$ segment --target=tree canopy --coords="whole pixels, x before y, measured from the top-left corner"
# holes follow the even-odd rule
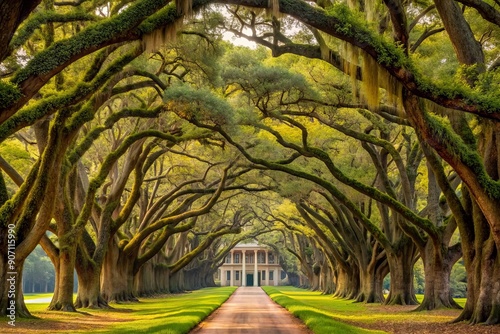
[[[108,301],[136,300],[138,296],[163,291],[179,291],[215,284],[213,276],[232,246],[253,237],[277,251],[292,283],[360,301],[393,304],[417,304],[415,272],[425,282],[424,299],[418,310],[457,306],[452,295],[467,290],[467,304],[458,320],[496,325],[500,322],[500,159],[500,67],[499,44],[500,14],[494,1],[314,1],[292,0],[90,1],[0,1],[0,183],[1,266],[8,268],[8,228],[15,233],[15,267],[1,272],[0,304],[3,314],[9,302],[6,272],[17,271],[20,286],[23,267],[33,268],[27,256],[40,244],[55,267],[55,293],[49,309],[74,311],[76,307],[109,307]],[[236,47],[222,37],[230,33],[254,43],[254,48]],[[20,316],[30,316],[20,292],[14,298]],[[390,272],[391,282],[389,296],[383,296],[383,280]],[[78,275],[78,299],[73,303],[73,271]],[[453,267],[460,260],[466,270]]]

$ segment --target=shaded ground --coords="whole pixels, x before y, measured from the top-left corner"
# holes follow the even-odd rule
[[[305,325],[283,308],[271,300],[265,292],[259,287],[240,287],[236,291],[220,308],[191,332],[193,334],[231,334],[246,333],[257,334],[261,333],[274,334],[302,334],[311,333]]]
[[[385,313],[389,319],[371,323],[352,321],[344,321],[355,326],[369,329],[382,330],[392,334],[485,334],[500,334],[500,326],[490,326],[476,325],[472,326],[466,323],[449,323],[459,315],[461,311],[457,310],[437,310],[425,312],[412,312],[416,306],[386,306],[373,304],[367,305],[371,312],[376,313]],[[409,313],[421,315],[419,320],[414,318],[409,322],[402,322],[391,320],[391,314]]]
[[[28,333],[45,334],[83,332],[92,332],[101,329],[105,330],[110,323],[117,323],[129,321],[132,319],[124,319],[124,316],[131,313],[131,310],[115,309],[113,310],[107,310],[101,313],[93,314],[84,311],[80,311],[75,313],[71,312],[57,312],[53,311],[37,312],[36,316],[42,319],[16,319],[16,327],[8,326],[6,321],[0,324],[0,334],[9,333],[24,334]]]
[[[9,326],[5,317],[0,323],[0,334],[8,333],[25,334],[29,333],[44,334],[53,334],[57,333],[64,334],[72,333],[76,334],[95,333],[107,334],[112,333],[128,334],[147,333],[186,333],[223,303],[234,291],[235,287],[225,287],[221,288],[209,288],[176,295],[172,294],[155,296],[154,298],[141,298],[141,302],[133,303],[112,303],[113,309],[106,310],[92,309],[80,309],[76,312],[46,311],[48,303],[27,303],[28,308],[37,319],[16,319],[15,327]],[[38,301],[46,296],[30,296],[26,299]]]
[[[162,326],[168,322],[179,322],[174,317],[180,315],[180,307],[172,304],[175,296],[168,295],[149,299],[143,299],[141,303],[118,305],[112,310],[90,310],[84,309],[77,313],[46,311],[48,301],[39,305],[40,300],[35,299],[35,304],[28,303],[28,307],[39,319],[18,319],[15,327],[6,326],[7,317],[0,321],[0,333],[25,334],[84,333],[95,332],[106,333],[117,332],[113,326],[120,324],[130,327],[133,331],[118,330],[120,334],[137,333],[154,333],[154,331],[142,330],[138,327],[141,323],[145,329],[156,321]],[[378,304],[358,304],[343,299],[341,303],[350,307],[340,306],[331,311],[331,316],[337,320],[363,328],[380,330],[395,334],[500,334],[500,326],[471,326],[465,323],[451,324],[450,322],[460,314],[460,310],[440,310],[425,312],[412,312],[416,306],[385,306]],[[269,333],[286,333],[309,334],[308,330],[299,322],[299,331],[292,331],[290,321],[299,321],[283,309],[272,302],[269,308],[257,300],[262,297],[269,302],[267,295],[259,288],[250,287],[237,290],[228,303],[240,294],[240,300],[237,304],[240,309],[233,318],[239,317],[238,321],[249,321],[238,328],[229,324],[232,319],[226,319],[227,323],[219,324],[219,327],[211,331],[205,322],[195,334],[212,333]],[[204,299],[194,292],[190,294],[183,294],[193,302],[186,312],[190,311],[204,303]],[[292,290],[287,293],[306,302],[313,302],[304,296],[302,290]],[[271,319],[276,316],[276,312],[286,312],[285,320]],[[222,311],[220,309],[212,314],[209,319],[215,318]],[[273,322],[278,324],[278,330],[272,328]],[[318,293],[315,298],[324,297]],[[167,306],[172,309],[167,311]],[[353,306],[360,305],[360,308]]]

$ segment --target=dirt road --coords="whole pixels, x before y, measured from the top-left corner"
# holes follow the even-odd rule
[[[216,311],[189,334],[237,334],[241,333],[262,334],[306,334],[311,333],[303,323],[292,315],[285,309],[273,302],[260,287],[239,287],[231,297]]]

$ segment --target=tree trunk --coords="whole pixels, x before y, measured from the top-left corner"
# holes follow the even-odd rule
[[[335,288],[333,276],[333,272],[332,268],[328,265],[324,264],[321,274],[321,278],[322,284],[321,289],[322,293],[327,294],[332,294],[335,290]]]
[[[320,290],[320,282],[321,266],[317,264],[314,264],[312,270],[312,275],[310,279],[311,284],[311,288],[309,288],[313,291],[317,291]]]
[[[169,276],[169,291],[172,293],[178,293],[183,292],[185,291],[184,282],[184,274],[182,270],[181,270]]]
[[[88,308],[93,309],[110,308],[109,304],[106,301],[101,295],[100,286],[100,267],[95,267],[89,263],[85,266],[77,262],[76,267],[78,278],[78,290],[75,305],[76,308]]]
[[[2,28],[2,34],[0,34],[0,61],[2,61],[9,55],[9,44],[14,34],[18,27],[36,7],[42,0],[19,0],[15,1],[0,1],[0,25]]]
[[[413,283],[414,247],[413,242],[412,245],[403,247],[399,252],[393,253],[388,253],[387,257],[391,275],[390,292],[385,302],[386,305],[417,305],[418,303],[414,291]]]
[[[303,286],[303,283],[301,281],[301,276],[299,276],[299,274],[292,272],[287,272],[287,273],[289,280],[289,284],[295,287],[299,287]],[[336,291],[336,288],[333,290]]]
[[[493,325],[500,323],[500,289],[498,282],[500,271],[500,265],[499,248],[490,225],[486,220],[476,201],[470,196],[469,192],[465,188],[464,197],[470,203],[468,209],[472,211],[474,226],[474,237],[469,244],[463,243],[464,263],[467,273],[467,301],[461,315],[454,321],[468,321],[473,324],[482,323]],[[480,138],[479,149],[483,155],[485,169],[492,178],[499,179],[498,151],[500,134],[499,126],[486,121],[483,125],[483,130]],[[462,235],[468,231],[460,231]],[[468,236],[462,236],[463,240]]]
[[[461,308],[453,299],[450,292],[450,277],[452,268],[454,263],[447,258],[446,254],[441,253],[443,249],[446,250],[448,248],[436,249],[429,241],[425,249],[422,259],[424,264],[425,284],[424,298],[421,305],[415,311],[439,309],[440,308]]]
[[[170,281],[169,268],[164,265],[160,265],[162,266],[156,266],[155,271],[155,284],[157,291],[164,293],[170,293]]]
[[[215,270],[210,270],[204,273],[204,287],[214,287],[216,286],[214,277],[215,273]]]
[[[378,276],[377,278],[376,271],[376,267],[372,268],[368,267],[368,268],[360,273],[360,291],[356,299],[357,302],[374,303],[383,303],[384,299],[382,291],[382,282]]]
[[[0,260],[0,263],[2,270],[0,270],[0,315],[3,317],[7,317],[7,321],[9,325],[14,326],[17,318],[33,318],[33,317],[27,308],[24,300],[22,286],[22,273],[24,261],[16,260],[14,267],[10,267],[9,263],[5,260],[9,258],[6,253],[7,247],[3,247]]]
[[[500,323],[500,290],[498,282],[498,275],[500,272],[500,262],[497,255],[498,255],[493,239],[491,235],[485,243],[481,256],[474,260],[475,272],[473,280],[473,284],[469,285],[475,292],[467,298],[472,300],[472,309],[469,304],[459,318],[461,320],[468,320],[473,324],[484,323],[492,325]]]
[[[165,279],[162,274],[163,271],[160,265],[159,269],[155,260],[156,256],[141,266],[138,272],[135,276],[134,285],[136,293],[140,296],[151,296],[158,293],[163,293],[168,292],[168,285],[167,288],[163,282]]]
[[[357,266],[350,267],[353,270],[346,270],[348,269],[337,267],[337,281],[336,288],[334,294],[335,297],[350,299],[354,299],[359,293],[360,285],[359,277],[360,278],[359,272]]]
[[[114,237],[109,240],[108,249],[105,256],[102,270],[101,293],[105,301],[123,302],[138,301],[134,293],[134,286],[133,263],[136,258],[135,254],[125,254],[119,249],[115,239],[117,238]]]
[[[196,290],[205,287],[204,282],[205,277],[203,271],[204,268],[191,268],[193,269],[188,269],[184,270],[184,286],[186,290]]]
[[[48,309],[51,310],[67,311],[76,312],[73,302],[74,275],[76,251],[76,242],[64,242],[64,238],[61,239],[59,239],[60,244],[59,259],[59,264],[56,268],[56,285],[53,297]]]

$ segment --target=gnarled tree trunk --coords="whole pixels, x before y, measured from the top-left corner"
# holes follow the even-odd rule
[[[75,265],[78,277],[78,287],[77,296],[75,304],[75,308],[89,308],[93,309],[110,308],[110,307],[106,300],[101,296],[100,283],[101,268],[86,260],[82,254],[80,254]]]
[[[105,256],[102,271],[101,291],[103,299],[109,302],[123,302],[138,301],[134,291],[134,282],[133,265],[136,258],[133,254],[124,254],[119,248],[116,242],[116,237],[110,238],[106,255]]]
[[[396,253],[389,252],[387,258],[390,269],[391,278],[390,291],[385,303],[387,305],[417,305],[418,303],[415,295],[413,283],[413,268],[415,260],[415,245],[409,240],[407,240],[407,246],[402,246]]]
[[[430,243],[428,243],[422,256],[424,267],[425,283],[424,298],[421,304],[416,310],[430,310],[442,308],[461,308],[454,300],[451,295],[450,284],[450,277],[452,268],[455,261],[451,259],[445,254],[441,253],[443,249],[447,250],[449,248],[445,247],[437,249]]]

